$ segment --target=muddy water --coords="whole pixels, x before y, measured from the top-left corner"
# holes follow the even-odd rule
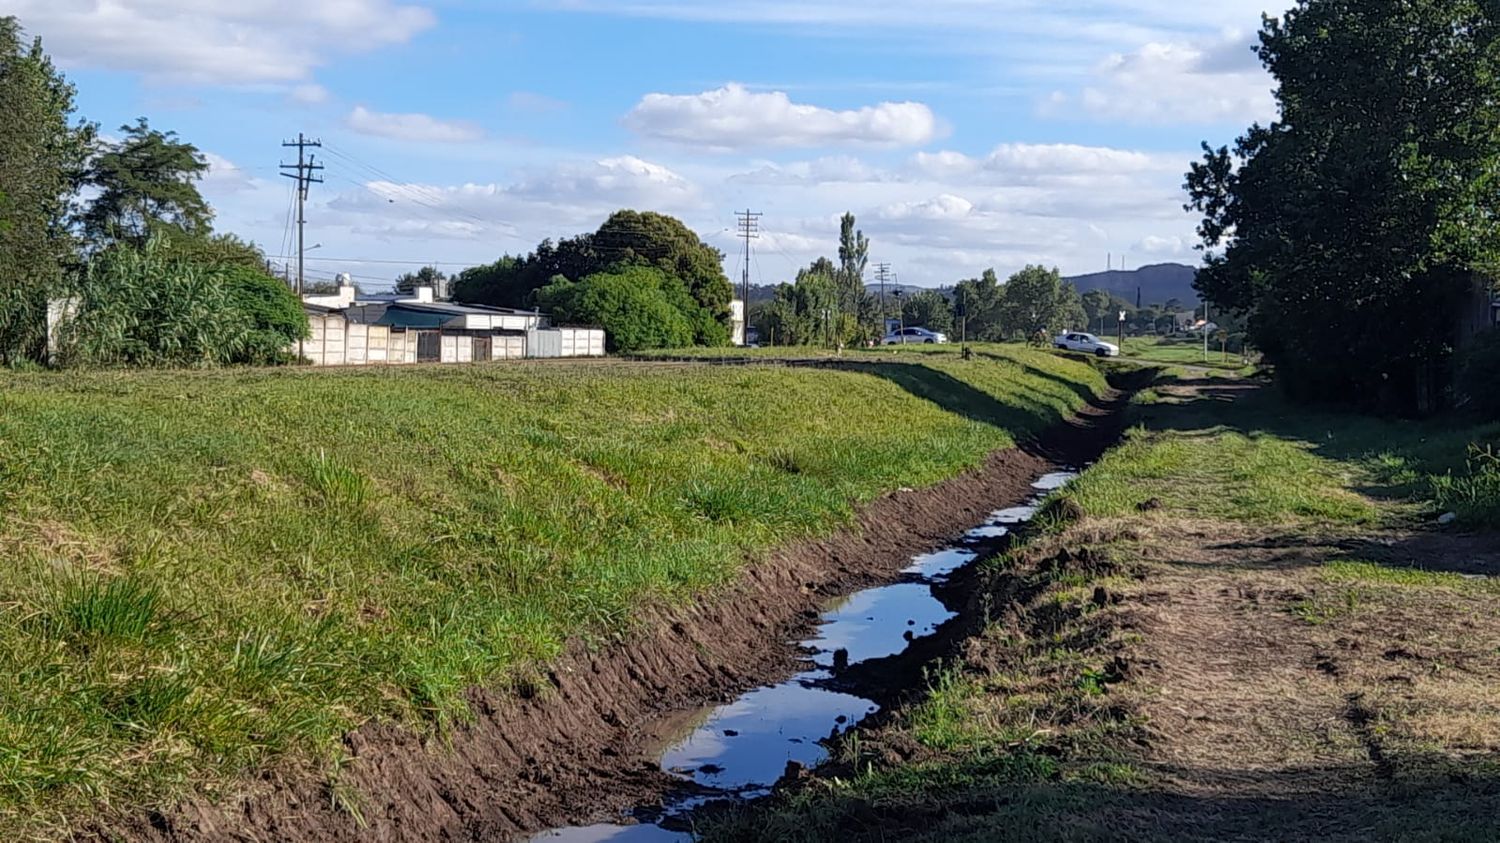
[[[692,835],[671,829],[684,828],[690,810],[723,799],[747,799],[767,795],[792,762],[810,768],[828,758],[822,741],[851,727],[879,709],[874,702],[828,688],[835,672],[849,665],[896,655],[955,617],[934,594],[933,588],[980,558],[982,549],[1033,517],[1042,498],[1073,480],[1075,472],[1060,472],[1040,477],[1033,485],[1038,494],[1027,505],[995,511],[985,523],[973,529],[951,547],[914,558],[898,583],[862,591],[838,601],[824,611],[815,637],[801,643],[808,656],[806,669],[779,685],[752,690],[731,703],[684,715],[682,731],[664,746],[661,767],[684,781],[684,794],[668,799],[665,808],[638,811],[615,824],[558,829],[535,836],[534,841],[635,843],[639,841],[691,841]]]

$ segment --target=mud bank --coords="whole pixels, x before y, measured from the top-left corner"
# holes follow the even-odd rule
[[[532,686],[472,692],[473,721],[436,740],[383,724],[361,728],[346,737],[347,757],[336,792],[322,778],[304,774],[267,774],[245,795],[223,804],[192,803],[167,814],[135,816],[101,825],[84,838],[141,841],[306,841],[505,840],[545,829],[611,820],[630,808],[651,804],[683,784],[658,766],[662,724],[674,714],[729,701],[748,690],[786,678],[795,671],[800,655],[794,643],[808,636],[828,599],[897,580],[913,556],[954,540],[999,508],[1033,496],[1032,480],[1059,466],[1088,463],[1117,438],[1124,397],[1116,393],[1034,443],[992,455],[980,469],[926,489],[889,494],[864,507],[852,525],[830,536],[787,546],[748,566],[739,582],[689,608],[658,612],[637,626],[640,631],[617,644],[593,650],[577,644]]]

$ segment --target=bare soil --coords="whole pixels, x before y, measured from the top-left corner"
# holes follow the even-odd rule
[[[1112,395],[1037,442],[993,455],[981,468],[930,488],[892,493],[864,507],[853,525],[827,537],[782,548],[748,564],[739,583],[688,608],[657,608],[620,642],[593,648],[580,643],[529,684],[471,691],[474,721],[442,736],[423,735],[391,724],[372,723],[346,736],[347,759],[335,784],[310,771],[268,771],[233,799],[195,801],[163,813],[111,817],[82,838],[130,841],[315,841],[504,840],[555,827],[611,820],[630,807],[652,804],[681,783],[658,770],[652,737],[673,714],[732,699],[750,688],[791,676],[799,656],[791,642],[806,636],[828,598],[896,579],[911,557],[953,540],[996,510],[1026,501],[1034,478],[1060,466],[1087,463],[1114,441],[1122,396]]]
[[[1184,519],[1155,513],[1127,519],[1085,519],[1057,536],[1039,536],[969,595],[962,622],[927,660],[953,666],[985,688],[965,717],[997,733],[1020,724],[1032,737],[1007,751],[1056,759],[1060,771],[1049,777],[995,783],[976,771],[994,757],[944,753],[918,741],[901,711],[886,712],[818,774],[785,786],[781,799],[762,812],[743,810],[709,839],[754,840],[782,822],[819,823],[796,839],[1241,840],[1500,840],[1500,544],[1494,537],[1375,529],[1351,533]],[[911,777],[971,782],[865,799],[836,784],[869,769],[928,771]],[[1077,682],[1085,670],[1099,690],[1080,695]],[[922,664],[881,665],[910,674]]]

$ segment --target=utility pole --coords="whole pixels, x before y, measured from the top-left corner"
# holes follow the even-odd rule
[[[296,292],[300,305],[304,292],[305,260],[305,207],[310,185],[314,183],[323,183],[323,178],[315,173],[324,170],[323,165],[315,164],[315,157],[307,154],[307,148],[321,148],[321,142],[307,139],[300,131],[297,140],[283,143],[284,148],[296,147],[298,151],[298,160],[295,165],[281,164],[280,170],[295,170],[295,173],[281,172],[282,176],[295,179],[297,183],[298,212],[297,217],[297,248],[298,252],[297,265]],[[300,363],[303,355],[303,341],[298,341],[298,355]]]
[[[882,332],[881,336],[882,340],[888,332],[887,322],[888,314],[886,303],[886,285],[890,278],[890,263],[878,263],[876,267],[876,274],[879,285],[880,315],[880,327]]]
[[[742,278],[742,311],[743,335],[742,342],[748,343],[750,282],[751,250],[751,241],[759,238],[759,226],[762,213],[748,210],[736,213],[738,220],[738,236],[745,240],[745,253]]]

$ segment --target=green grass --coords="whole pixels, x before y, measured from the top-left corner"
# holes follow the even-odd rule
[[[1224,354],[1218,346],[1211,344],[1206,358],[1201,340],[1149,337],[1127,337],[1121,347],[1121,355],[1124,359],[1150,363],[1207,368],[1232,373],[1249,373],[1255,370],[1255,359],[1246,365],[1239,353]]]
[[[474,684],[524,680],[576,638],[602,644],[628,630],[643,605],[686,601],[735,577],[741,565],[767,547],[846,522],[856,504],[893,488],[931,484],[979,463],[986,454],[1056,422],[1105,385],[1097,370],[1044,353],[1006,347],[983,359],[907,355],[854,370],[533,365],[373,369],[0,375],[0,767],[0,837],[61,835],[103,804],[121,812],[232,786],[236,776],[274,764],[313,764],[335,777],[343,733],[374,717],[435,729],[468,715],[463,691]]]
[[[1333,560],[1323,566],[1320,573],[1324,579],[1332,583],[1439,589],[1443,589],[1466,594],[1500,594],[1500,582],[1488,577],[1473,578],[1454,573],[1428,571],[1415,568],[1398,567],[1358,560]]]
[[[1072,486],[1071,493],[1091,516],[1120,516],[1134,513],[1138,506],[1155,498],[1174,514],[1260,523],[1359,525],[1425,520],[1456,506],[1466,526],[1500,528],[1489,490],[1497,476],[1486,462],[1464,458],[1472,442],[1494,442],[1500,435],[1500,425],[1455,424],[1451,418],[1415,423],[1292,406],[1273,388],[1259,389],[1232,402],[1211,396],[1183,401],[1169,396],[1170,380],[1132,407],[1136,423],[1121,445]]]

